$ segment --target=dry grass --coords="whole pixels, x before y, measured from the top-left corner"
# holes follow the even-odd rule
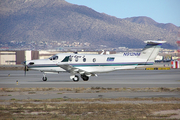
[[[180,104],[99,104],[95,103],[91,104],[85,103],[87,104],[79,103],[64,103],[60,104],[56,103],[39,103],[41,104],[30,103],[26,102],[28,103],[12,103],[9,105],[0,105],[0,114],[1,118],[0,119],[23,119],[21,120],[28,119],[56,119],[65,120],[69,119],[78,120],[97,120],[101,119],[106,120],[112,119],[116,120],[127,119],[131,120],[132,119],[138,119],[136,120],[143,119],[157,119],[157,118],[161,119],[169,117],[174,114],[160,115],[162,116],[158,115],[151,114],[154,112],[164,110],[175,110],[180,109]]]
[[[173,113],[161,114],[153,114],[156,112],[166,110],[176,110],[180,109],[180,98],[114,98],[116,99],[110,98],[102,98],[100,97],[96,99],[69,99],[65,98],[47,99],[42,100],[36,99],[29,99],[19,100],[15,99],[7,100],[0,100],[0,120],[8,119],[11,120],[30,120],[34,119],[47,120],[51,119],[56,120],[56,119],[61,120],[101,120],[99,119],[107,120],[111,119],[116,120],[132,120],[151,119],[149,120],[165,119],[177,114]],[[0,93],[7,96],[15,92],[25,92],[28,94],[37,94],[38,91],[54,91],[58,94],[69,93],[69,92],[74,93],[80,93],[105,92],[110,92],[108,93],[114,92],[179,92],[180,88],[110,88],[94,87],[89,88],[1,88]],[[124,103],[119,101],[125,101]]]
[[[173,98],[175,97],[169,98],[163,98],[158,97],[154,98],[100,98],[84,99],[70,99],[62,98],[46,99],[26,99],[20,100],[12,98],[13,99],[7,100],[0,100],[0,102],[3,102],[1,103],[6,102],[10,103],[19,102],[32,102],[36,103],[35,102],[39,103],[40,102],[58,102],[56,103],[61,102],[74,103],[78,102],[85,103],[83,102],[87,103],[90,102],[88,103],[93,102],[91,103],[96,102],[106,102],[108,105],[108,103],[112,103],[114,101],[130,101],[128,102],[137,101],[145,101],[160,102],[167,102],[176,101],[180,101],[180,98]]]
[[[86,88],[80,87],[78,88],[2,88],[1,87],[0,92],[19,92],[40,91],[60,91],[61,93],[64,92],[82,93],[92,93],[109,92],[180,92],[180,88],[167,88],[163,87],[159,88],[108,88],[100,87],[96,87]]]

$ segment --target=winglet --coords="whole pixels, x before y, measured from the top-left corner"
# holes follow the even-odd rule
[[[102,52],[100,55],[103,55],[105,51],[103,49]]]

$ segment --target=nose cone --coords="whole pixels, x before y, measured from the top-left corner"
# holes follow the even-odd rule
[[[35,64],[34,61],[25,61],[21,63],[21,64],[25,66],[34,65]]]
[[[25,61],[25,65],[30,66],[35,64],[35,62],[33,61]]]

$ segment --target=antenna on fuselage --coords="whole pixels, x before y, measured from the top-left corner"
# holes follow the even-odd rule
[[[103,55],[105,51],[103,49],[102,52],[100,55]]]

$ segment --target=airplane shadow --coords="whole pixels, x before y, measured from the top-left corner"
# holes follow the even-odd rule
[[[41,80],[36,80],[38,81],[26,81],[29,82],[40,82],[44,83],[57,82],[65,82],[70,83],[70,82],[74,83],[74,81],[70,80],[49,80],[45,81]],[[82,80],[78,81],[78,82],[82,82],[80,81]]]

